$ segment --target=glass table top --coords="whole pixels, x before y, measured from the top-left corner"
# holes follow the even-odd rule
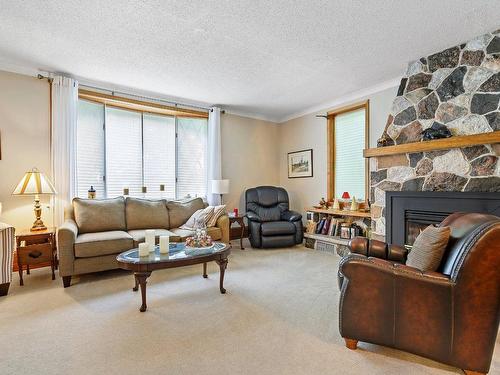
[[[223,243],[217,242],[210,248],[192,248],[186,247],[185,243],[169,243],[169,254],[161,254],[157,244],[154,252],[150,252],[148,256],[139,257],[139,253],[138,248],[133,249],[120,254],[117,256],[117,260],[125,263],[142,264],[146,264],[162,262],[166,262],[192,258],[214,254],[222,252],[228,248],[229,246]]]

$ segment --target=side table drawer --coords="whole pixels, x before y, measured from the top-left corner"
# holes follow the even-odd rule
[[[42,244],[35,244],[17,248],[17,255],[22,264],[28,265],[42,263],[50,262],[52,258],[52,247],[51,243],[46,243]]]

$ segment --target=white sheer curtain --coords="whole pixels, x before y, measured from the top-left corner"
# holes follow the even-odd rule
[[[60,226],[64,220],[64,207],[69,204],[75,195],[76,183],[76,143],[78,92],[78,81],[67,77],[55,76],[52,82],[52,99],[51,152],[52,174],[53,181],[57,194],[54,198],[54,226]]]
[[[220,195],[212,194],[211,180],[218,180],[222,179],[221,158],[221,136],[220,121],[221,109],[217,107],[213,107],[209,113],[208,124],[208,140],[207,144],[208,148],[207,167],[207,200],[210,205],[220,204]]]

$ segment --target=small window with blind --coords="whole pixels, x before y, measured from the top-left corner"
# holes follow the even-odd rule
[[[151,108],[155,113],[149,112],[146,103],[140,104],[141,110],[134,109],[132,105],[118,106],[113,98],[113,105],[109,105],[97,95],[96,101],[87,99],[88,94],[84,98],[80,97],[78,105],[77,132],[76,188],[78,197],[87,197],[90,186],[95,189],[97,198],[111,198],[125,194],[123,189],[128,189],[128,195],[138,197],[179,199],[187,197],[206,197],[207,157],[207,115],[199,114],[193,117],[185,113],[178,115],[168,112],[164,114],[157,108]],[[142,191],[146,186],[146,194]]]
[[[328,196],[329,200],[342,197],[344,192],[348,192],[350,197],[354,197],[358,200],[364,200],[368,198],[368,183],[367,179],[368,171],[368,165],[367,161],[363,156],[363,150],[368,147],[369,121],[369,103],[368,101],[334,111],[328,113]]]

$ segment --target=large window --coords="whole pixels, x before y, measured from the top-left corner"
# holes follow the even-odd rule
[[[130,196],[153,198],[183,198],[189,196],[206,196],[207,146],[207,119],[153,113],[126,109],[80,99],[78,109],[77,134],[77,196],[86,198],[89,187],[94,186],[98,198],[123,196],[123,190],[128,187]],[[141,191],[144,186],[148,189],[146,195]],[[160,185],[164,185],[164,191],[160,191]]]
[[[330,112],[328,116],[328,198],[331,200],[336,197],[340,197],[344,192],[348,192],[352,198],[355,195],[356,199],[363,200],[368,198],[368,183],[367,179],[368,167],[367,161],[363,156],[363,150],[368,147],[369,117],[369,103],[368,101]]]

